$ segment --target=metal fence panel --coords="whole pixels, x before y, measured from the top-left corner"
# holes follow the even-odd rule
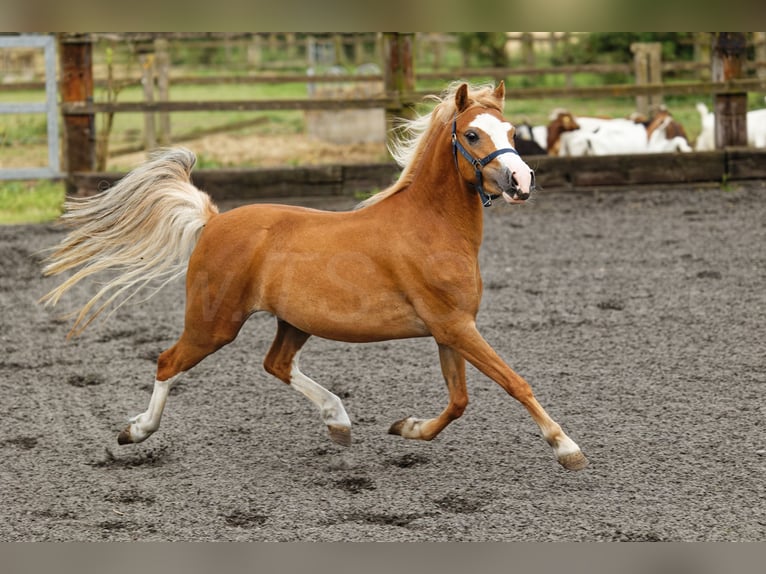
[[[0,180],[25,179],[50,179],[63,177],[60,166],[60,149],[58,115],[56,69],[56,42],[54,37],[50,35],[20,35],[18,36],[0,36],[0,49],[7,48],[40,48],[44,49],[45,69],[45,82],[46,100],[44,104],[27,102],[15,103],[0,103],[0,114],[45,113],[47,118],[48,167],[36,167],[12,169],[0,169]]]

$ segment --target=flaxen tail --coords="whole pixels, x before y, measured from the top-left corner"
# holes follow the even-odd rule
[[[95,196],[71,199],[66,204],[62,222],[73,228],[47,259],[43,272],[48,276],[77,269],[71,276],[41,299],[46,305],[55,305],[66,292],[80,281],[100,272],[112,271],[99,290],[77,314],[70,336],[79,334],[111,304],[113,312],[143,288],[152,285],[157,291],[170,281],[186,272],[189,258],[205,224],[219,212],[208,195],[195,187],[190,181],[190,173],[196,161],[195,155],[184,147],[157,152],[147,163],[133,170],[111,188]]]

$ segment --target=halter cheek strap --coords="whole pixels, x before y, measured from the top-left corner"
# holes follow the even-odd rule
[[[504,148],[495,150],[483,158],[479,159],[473,157],[465,148],[457,138],[456,124],[457,114],[453,120],[451,137],[453,154],[455,162],[456,168],[458,168],[458,152],[473,166],[475,171],[476,183],[471,185],[477,189],[484,208],[492,205],[492,200],[500,197],[500,194],[487,194],[483,187],[483,182],[482,169],[493,160],[501,154],[508,153],[519,154],[514,148]]]

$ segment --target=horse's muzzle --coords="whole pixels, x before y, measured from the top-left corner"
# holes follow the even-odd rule
[[[534,171],[530,169],[530,179],[528,189],[524,190],[520,185],[516,177],[515,173],[511,175],[509,189],[503,192],[504,199],[509,203],[522,203],[530,198],[531,192],[536,189]]]
[[[513,197],[520,200],[526,200],[532,195],[528,192],[516,192]]]

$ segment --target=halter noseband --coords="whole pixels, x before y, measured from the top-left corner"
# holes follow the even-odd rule
[[[519,156],[519,153],[514,148],[504,148],[495,150],[483,158],[479,159],[473,157],[458,140],[456,128],[457,114],[453,120],[451,137],[453,154],[455,162],[456,168],[458,167],[458,151],[474,167],[476,179],[476,183],[471,185],[478,191],[483,207],[491,206],[493,199],[497,199],[502,194],[488,194],[484,191],[483,184],[482,168],[498,156],[505,153],[513,153]]]

